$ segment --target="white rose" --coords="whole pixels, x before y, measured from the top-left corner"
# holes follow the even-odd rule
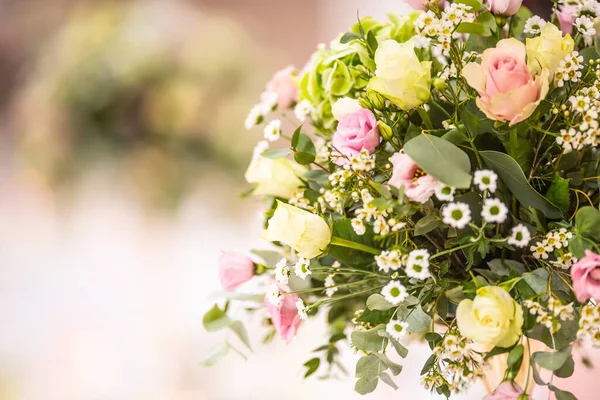
[[[321,254],[331,241],[331,232],[327,223],[319,216],[277,200],[277,207],[273,216],[269,219],[267,228],[261,237],[265,240],[283,242],[296,250],[299,256],[307,259],[311,259]]]
[[[256,195],[266,195],[279,197],[289,199],[298,188],[302,187],[304,183],[300,180],[299,176],[301,176],[306,172],[305,168],[284,158],[271,159],[259,156],[253,159],[245,174],[246,181],[257,185],[253,193]]]
[[[337,100],[332,106],[332,113],[335,119],[339,121],[346,115],[354,113],[358,111],[362,108],[358,100],[348,97],[344,97]]]
[[[414,50],[415,43],[411,41],[404,43],[399,43],[393,40],[386,40],[380,44],[375,54],[376,76],[368,83],[368,88],[380,94],[385,97],[401,109],[408,110],[416,107],[428,101],[431,95],[431,62],[420,62]]]

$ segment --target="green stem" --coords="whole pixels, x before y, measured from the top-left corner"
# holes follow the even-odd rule
[[[323,287],[313,288],[295,291],[284,292],[283,294],[298,294],[311,293],[315,292],[324,291],[330,288],[339,288],[337,289],[343,288],[354,285],[368,282],[373,280],[375,278],[369,278],[358,281],[345,283],[328,287]]]
[[[358,269],[350,268],[341,268],[321,267],[311,268],[311,271],[318,272],[328,272],[332,274],[345,273],[357,274],[370,275],[378,277],[389,277],[386,275],[379,274],[375,272]]]
[[[377,255],[381,254],[381,250],[365,245],[354,242],[344,239],[336,237],[332,237],[330,244],[336,246],[344,247],[353,249],[358,250],[372,254]]]
[[[322,305],[334,302],[339,300],[343,300],[349,298],[361,295],[375,291],[380,289],[384,287],[386,285],[379,285],[375,287],[374,287],[361,291],[329,299],[316,302],[309,306],[309,308],[313,308],[318,307]]]
[[[432,104],[441,111],[450,119],[452,119],[452,115],[438,103],[435,100],[431,99],[431,104]]]
[[[466,248],[471,247],[475,245],[475,243],[468,243],[457,247],[442,251],[435,254],[430,257],[429,260],[432,260],[446,254],[452,253],[452,252]]]

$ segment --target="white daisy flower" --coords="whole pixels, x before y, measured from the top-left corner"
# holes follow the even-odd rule
[[[299,121],[304,122],[309,115],[311,114],[314,109],[311,103],[307,100],[302,100],[302,101],[298,103],[295,107],[294,112],[296,117]]]
[[[447,204],[442,210],[443,220],[444,223],[454,228],[461,229],[465,227],[471,220],[471,211],[469,207],[466,203],[460,202],[456,202]]]
[[[282,284],[287,285],[289,281],[290,270],[288,266],[287,265],[287,259],[283,258],[276,264],[275,269],[275,278],[278,282]]]
[[[416,262],[412,262],[409,260],[406,267],[406,274],[408,277],[413,278],[420,280],[424,280],[428,279],[431,275],[428,267],[423,264]]]
[[[302,320],[303,320],[307,319],[308,315],[307,316],[308,307],[306,307],[302,299],[301,298],[298,298],[297,302],[296,300],[296,307],[298,311],[298,314]]]
[[[404,301],[408,297],[408,293],[405,287],[398,281],[391,281],[382,289],[381,294],[384,296],[385,300],[394,305],[397,305]]]
[[[407,264],[410,263],[417,263],[425,267],[429,267],[429,262],[430,254],[428,250],[426,249],[418,249],[410,252],[408,258]]]
[[[541,28],[547,23],[545,20],[538,16],[533,16],[526,21],[523,32],[529,34],[536,35],[541,33]]]
[[[263,121],[264,116],[263,113],[263,109],[261,105],[257,104],[252,107],[245,121],[245,128],[249,130],[250,129],[259,124]]]
[[[497,188],[497,181],[498,177],[495,172],[491,170],[484,169],[475,171],[473,179],[473,183],[478,186],[479,190],[482,191],[488,190],[491,194],[495,192]]]
[[[518,224],[512,228],[511,235],[508,239],[507,243],[516,247],[523,248],[527,246],[531,238],[530,233],[526,226],[522,224]]]
[[[393,319],[386,325],[386,330],[389,335],[396,340],[401,340],[407,333],[408,326],[409,326],[407,322],[403,322]]]
[[[438,200],[443,201],[453,201],[454,199],[455,188],[445,185],[438,185],[435,189],[435,194]]]
[[[585,44],[590,47],[593,42],[594,36],[596,35],[596,31],[594,28],[594,23],[588,16],[582,15],[576,19],[574,24],[576,28],[584,37]]]
[[[271,121],[265,126],[264,133],[264,138],[272,142],[273,142],[277,140],[281,137],[281,122],[279,119],[275,119]]]
[[[540,241],[536,242],[536,244],[530,247],[530,251],[533,252],[533,256],[537,259],[548,259],[548,252],[552,252],[552,247],[548,246],[545,240],[541,242]]]
[[[279,96],[277,92],[265,92],[261,97],[262,101],[261,105],[263,110],[263,112],[265,115],[272,111],[277,107],[278,101]]]
[[[334,276],[335,275],[331,274],[326,277],[326,278],[324,282],[324,285],[326,289],[326,296],[330,298],[331,297],[338,291],[338,287],[335,287],[336,284],[334,280]]]
[[[266,293],[266,299],[272,304],[276,306],[280,304],[281,298],[281,292],[278,286],[276,285],[270,285]]]
[[[308,260],[302,257],[300,257],[295,265],[295,269],[294,271],[296,275],[302,279],[306,279],[308,276],[312,274],[312,272],[310,269],[310,260]]]
[[[495,198],[493,199],[485,199],[484,202],[481,214],[485,221],[489,223],[502,223],[506,220],[508,213],[508,209],[499,199]]]

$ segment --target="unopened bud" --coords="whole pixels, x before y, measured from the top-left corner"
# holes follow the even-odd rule
[[[433,86],[436,87],[434,88],[440,91],[444,90],[447,86],[447,81],[441,78],[435,78],[433,82]]]
[[[373,105],[375,109],[383,109],[385,105],[385,98],[378,93],[372,90],[367,89],[367,95],[369,99]]]
[[[393,132],[391,128],[385,123],[381,121],[378,122],[378,127],[380,135],[386,140],[389,141],[393,136]]]

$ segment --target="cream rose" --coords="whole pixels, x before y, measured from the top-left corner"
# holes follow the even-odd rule
[[[277,200],[277,207],[273,216],[269,219],[267,228],[261,237],[265,240],[283,242],[296,250],[299,256],[308,259],[313,258],[321,254],[331,241],[331,232],[327,223],[319,216]]]
[[[553,76],[556,69],[564,58],[574,50],[574,42],[571,36],[568,34],[563,37],[561,30],[552,23],[547,23],[542,28],[540,36],[526,39],[526,48],[528,60],[528,65],[531,72],[535,74],[546,68],[549,70],[551,76]]]
[[[462,75],[470,86],[477,90],[479,96],[476,101],[478,106],[487,117],[493,120],[508,122],[513,125],[530,117],[540,103],[547,95],[549,88],[548,69],[543,69],[539,75],[534,77],[526,63],[526,50],[524,45],[515,38],[500,40],[495,48],[486,49],[483,53],[481,64],[473,62],[466,65],[462,71]]]
[[[399,43],[393,40],[386,40],[380,44],[375,54],[376,76],[370,80],[367,88],[379,93],[401,109],[408,110],[416,107],[428,101],[431,94],[431,62],[420,62],[414,50],[415,44],[411,41],[404,43]]]
[[[296,190],[304,185],[299,177],[306,172],[305,168],[284,158],[271,159],[259,156],[252,160],[252,161],[245,174],[246,181],[257,185],[253,193],[256,195],[266,195],[279,197],[289,199]]]
[[[510,295],[505,289],[495,286],[488,286],[477,289],[475,300],[464,299],[458,306],[456,314],[458,327],[462,335],[471,339],[476,343],[492,345],[502,347],[510,347],[518,341],[522,333],[522,327],[524,320],[522,308]]]

